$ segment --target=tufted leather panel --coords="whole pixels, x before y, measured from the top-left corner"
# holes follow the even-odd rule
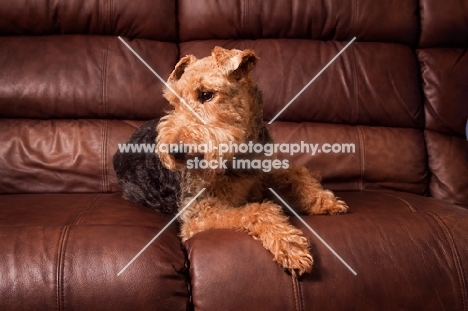
[[[363,192],[343,192],[337,193],[352,207],[349,214],[338,216],[302,216],[307,222],[358,275],[353,275],[311,232],[292,216],[291,221],[304,232],[311,242],[311,247],[315,262],[312,274],[306,275],[298,282],[279,269],[269,253],[256,241],[244,233],[221,230],[214,230],[201,233],[186,242],[191,265],[192,287],[195,310],[222,310],[234,305],[241,310],[263,310],[267,305],[269,310],[419,310],[464,310],[467,305],[467,275],[463,265],[468,255],[466,228],[467,210],[438,202],[433,199],[400,192]]]
[[[432,172],[429,187],[431,196],[451,203],[468,205],[468,144],[467,139],[443,134],[428,130],[425,133],[426,142],[428,150],[429,163],[429,167]]]
[[[423,88],[425,103],[425,134],[427,151],[429,158],[428,163],[431,176],[429,186],[431,196],[453,203],[468,206],[468,143],[465,130],[468,119],[468,59],[467,50],[468,46],[467,23],[463,16],[468,13],[468,5],[463,1],[448,1],[443,4],[435,1],[426,0],[421,2],[422,13],[422,30],[420,46],[425,47],[416,51],[420,62]]]
[[[0,37],[0,67],[0,116],[7,117],[38,118],[106,118],[147,119],[159,117],[168,106],[166,100],[161,96],[163,85],[116,37],[102,36],[47,36],[45,37]],[[178,50],[176,44],[140,39],[128,42],[165,80],[169,75],[178,59]]]
[[[424,147],[424,136],[420,130],[377,127],[335,125],[307,123],[295,124],[287,122],[276,122],[269,126],[272,137],[279,143],[301,143],[318,144],[317,152],[312,156],[312,148],[309,153],[298,153],[292,156],[285,153],[279,153],[279,157],[289,159],[291,164],[304,165],[312,171],[320,171],[326,186],[332,189],[343,190],[389,189],[407,191],[424,195],[427,190],[428,172],[424,161],[427,157]],[[324,144],[337,144],[337,152],[329,151]],[[354,147],[346,146],[351,143]]]
[[[353,44],[312,84],[276,120],[299,122],[321,122],[422,128],[423,124],[422,100],[420,95],[417,59],[409,48],[399,44],[366,43],[358,42]],[[332,58],[345,46],[346,42],[327,42],[304,40],[241,40],[235,41],[222,40],[185,42],[180,45],[180,55],[192,54],[199,58],[210,55],[212,48],[217,45],[227,48],[252,49],[261,58],[253,72],[256,80],[263,93],[264,105],[264,120],[270,121]]]
[[[0,235],[2,250],[0,257],[1,290],[0,308],[4,310],[36,309],[45,310],[72,310],[95,309],[98,305],[115,310],[149,310],[157,306],[159,310],[184,310],[188,303],[188,291],[185,272],[185,260],[177,234],[177,226],[173,225],[162,235],[131,265],[120,276],[116,275],[159,231],[169,221],[170,217],[130,203],[117,194],[49,194],[3,195],[0,201]]]
[[[38,35],[71,34],[112,35],[118,35],[135,38],[144,38],[162,41],[177,41],[176,1],[158,0],[127,1],[121,0],[92,0],[88,1],[70,0],[65,1],[45,0],[36,0],[32,2],[27,0],[17,0],[15,1],[3,1],[0,7],[0,35]]]
[[[418,50],[418,56],[421,63],[421,67],[423,83],[423,88],[426,100],[425,115],[426,128],[448,134],[454,134],[458,136],[465,136],[465,127],[468,117],[468,56],[467,49],[455,48],[453,49],[445,48]]]
[[[178,0],[33,1],[0,1],[0,310],[95,309],[134,310],[329,310],[468,310],[467,263],[468,151],[462,128],[466,115],[466,3],[458,0],[321,1]],[[181,246],[174,223],[118,278],[116,274],[171,218],[121,199],[111,161],[114,152],[144,120],[161,116],[167,105],[161,95],[162,85],[115,36],[120,35],[163,77],[167,78],[179,57],[191,52],[202,58],[216,45],[253,49],[262,57],[253,74],[265,94],[265,121],[269,121],[354,35],[358,40],[269,127],[277,142],[355,143],[355,153],[331,153],[280,155],[297,164],[321,171],[326,187],[342,191],[338,193],[351,207],[349,215],[303,217],[357,272],[355,277],[293,216],[291,222],[306,232],[316,261],[313,273],[295,281],[272,261],[272,255],[244,233],[229,231],[210,231],[198,234]]]
[[[432,0],[420,0],[421,30],[419,46],[424,47],[440,47],[445,46],[456,47],[468,45],[468,24],[466,17],[468,14],[468,2],[457,0],[448,0],[444,1]]]
[[[129,137],[142,122],[90,119],[66,120],[3,119],[0,123],[0,169],[4,172],[0,184],[0,193],[81,192],[114,192],[120,190],[112,165],[112,157],[121,144],[125,144]],[[424,137],[421,131],[414,129],[338,125],[314,123],[297,124],[278,121],[269,126],[273,138],[279,143],[299,143],[317,144],[322,147],[326,144],[353,144],[353,149],[343,146],[343,152],[317,153],[313,156],[304,152],[293,155],[278,152],[279,157],[288,159],[293,164],[305,165],[312,170],[319,170],[328,186],[333,189],[350,190],[359,190],[378,188],[401,190],[422,194],[426,193],[427,182],[426,153],[424,146]],[[330,167],[329,162],[338,163]]]
[[[0,182],[0,192],[5,193],[75,192],[114,192],[120,190],[112,165],[112,156],[118,148],[118,143],[125,143],[130,136],[142,122],[129,122],[114,120],[95,120],[91,119],[63,120],[3,119],[0,123],[0,169],[3,173]]]
[[[329,40],[344,41],[356,36],[362,41],[372,41],[395,42],[414,45],[417,39],[418,23],[417,15],[418,11],[417,1],[374,1],[370,0],[362,1],[303,1],[299,0],[263,1],[234,0],[218,1],[214,0],[202,1],[179,0],[179,13],[180,37],[181,41],[186,41],[202,39],[252,39],[275,38],[299,38],[328,41]]]

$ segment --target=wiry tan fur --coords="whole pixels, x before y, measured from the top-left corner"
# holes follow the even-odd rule
[[[336,198],[331,191],[322,189],[318,176],[312,176],[305,167],[293,167],[286,170],[280,168],[267,174],[261,171],[237,172],[227,172],[221,169],[211,170],[188,170],[184,160],[197,155],[185,155],[185,159],[176,159],[172,154],[159,152],[159,156],[162,163],[167,169],[180,171],[181,177],[181,200],[178,208],[183,208],[203,188],[207,189],[180,216],[182,241],[185,241],[197,233],[208,229],[225,228],[244,231],[261,242],[264,247],[272,253],[276,262],[295,276],[311,271],[313,262],[308,243],[302,232],[289,223],[280,206],[264,198],[268,186],[276,189],[290,200],[291,204],[309,214],[336,214],[345,213],[348,208],[344,202]],[[187,144],[207,144],[211,142],[216,146],[222,143],[272,142],[264,125],[261,93],[249,74],[257,62],[257,58],[252,50],[227,50],[216,46],[211,55],[200,60],[191,55],[186,56],[180,60],[168,79],[168,83],[206,123],[206,125],[186,107],[173,92],[168,89],[164,90],[164,96],[174,108],[162,119],[157,127],[158,135],[156,140],[158,147],[162,144],[182,143]],[[217,149],[212,152],[201,155],[206,160],[217,159],[219,155]],[[204,102],[200,99],[203,92],[210,92],[214,96],[208,101]],[[223,154],[223,158],[231,159],[235,154]]]

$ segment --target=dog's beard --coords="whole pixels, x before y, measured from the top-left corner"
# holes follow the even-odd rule
[[[225,127],[221,128],[213,126],[199,125],[193,125],[176,128],[176,125],[168,119],[158,125],[158,135],[156,139],[156,145],[161,162],[167,169],[174,170],[183,169],[184,162],[199,156],[199,160],[214,161],[221,161],[221,159],[231,160],[234,154],[229,150],[220,153],[220,145],[240,144],[245,138],[245,132],[239,128],[233,127]],[[176,145],[180,157],[175,154],[170,154],[169,146]],[[223,169],[221,168],[214,170],[218,173],[222,173]],[[166,147],[164,151],[161,150],[164,145]]]

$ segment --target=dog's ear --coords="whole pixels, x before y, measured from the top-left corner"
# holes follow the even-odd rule
[[[197,60],[195,56],[190,54],[180,59],[178,63],[176,64],[175,68],[168,78],[168,82],[174,82],[179,80],[185,71],[186,68]]]
[[[212,50],[212,55],[221,71],[226,75],[231,76],[238,80],[245,76],[247,76],[250,72],[255,66],[258,60],[258,58],[253,51],[248,49],[243,51],[235,49],[229,50],[217,46]]]

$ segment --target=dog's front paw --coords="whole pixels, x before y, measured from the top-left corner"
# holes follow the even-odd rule
[[[298,277],[305,273],[310,273],[312,270],[313,262],[313,258],[309,251],[308,242],[305,236],[299,235],[288,236],[286,241],[279,241],[279,246],[276,254],[275,255],[275,260],[286,270],[291,273],[294,277]]]
[[[337,198],[331,191],[327,190],[323,190],[315,197],[312,204],[310,204],[309,212],[312,214],[325,214],[334,215],[347,213],[349,208],[345,202]]]
[[[328,214],[333,215],[342,214],[347,213],[349,208],[345,202],[339,199],[335,198],[335,200],[332,205],[327,211]]]

